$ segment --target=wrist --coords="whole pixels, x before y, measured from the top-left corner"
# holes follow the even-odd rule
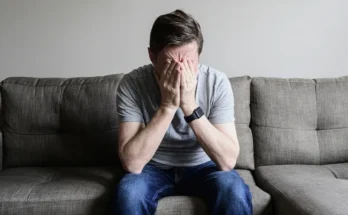
[[[184,116],[188,116],[192,114],[193,112],[198,106],[197,104],[193,104],[189,105],[182,105],[181,108],[184,114]]]
[[[170,115],[174,115],[176,112],[178,108],[179,107],[170,107],[162,105],[161,105],[158,110],[160,114]]]

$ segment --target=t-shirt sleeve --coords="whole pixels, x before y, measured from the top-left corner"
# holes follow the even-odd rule
[[[229,80],[225,74],[223,74],[217,81],[215,84],[215,92],[213,96],[212,103],[212,107],[208,118],[211,123],[214,124],[220,124],[225,123],[234,122],[235,118],[234,113],[234,98],[232,88]]]
[[[125,75],[122,79],[118,87],[117,92],[117,111],[118,117],[120,122],[137,122],[144,123],[143,115],[140,106],[140,99],[139,95],[136,91],[136,87],[134,81],[127,75]]]

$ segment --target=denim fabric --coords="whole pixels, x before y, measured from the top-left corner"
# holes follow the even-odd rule
[[[235,170],[227,172],[219,171],[216,165],[211,161],[194,167],[177,167],[167,170],[160,169],[150,164],[146,165],[141,174],[135,174],[129,173],[125,175],[117,186],[114,201],[114,214],[123,215],[141,215],[154,214],[156,210],[157,204],[159,199],[164,197],[178,195],[198,196],[205,200],[210,214],[217,215],[249,215],[253,214],[252,209],[251,196],[249,188]]]

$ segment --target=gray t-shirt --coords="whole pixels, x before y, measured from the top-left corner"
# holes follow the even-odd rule
[[[138,122],[148,124],[158,109],[161,101],[160,90],[156,80],[153,65],[145,65],[125,75],[118,88],[117,97],[117,111],[120,122]],[[179,107],[158,149],[150,162],[161,168],[180,167],[186,167],[199,165],[210,160],[209,158],[197,140],[193,131],[184,119],[184,114]],[[213,68],[203,65],[199,65],[199,69],[196,92],[196,102],[201,107],[209,121],[213,124],[218,124],[232,122],[235,120],[234,115],[234,98],[230,82],[225,74]]]

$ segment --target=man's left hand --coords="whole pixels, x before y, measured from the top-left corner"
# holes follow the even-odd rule
[[[180,94],[180,107],[182,110],[185,116],[191,115],[193,112],[197,107],[196,100],[195,102],[195,97],[197,82],[197,78],[192,61],[185,58],[181,64],[181,73]]]

